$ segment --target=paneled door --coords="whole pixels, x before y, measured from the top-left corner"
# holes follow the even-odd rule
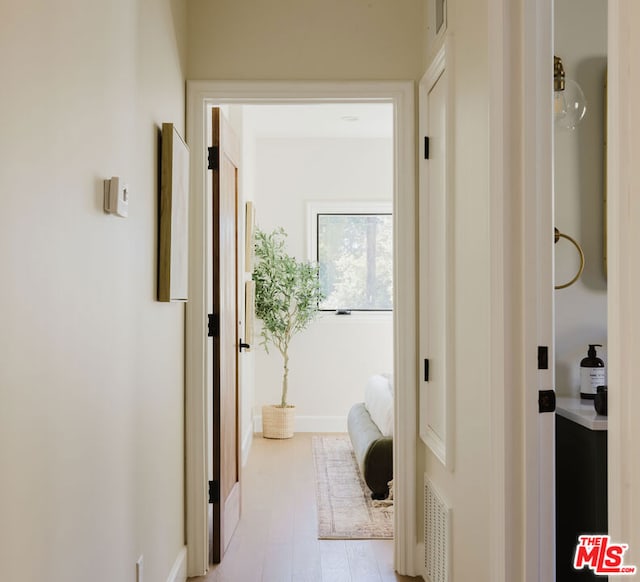
[[[214,564],[220,562],[240,519],[240,475],[238,421],[239,394],[238,389],[238,355],[239,351],[238,320],[238,203],[239,143],[235,134],[219,108],[212,108],[212,147],[210,151],[210,165],[212,169],[213,209],[212,243],[213,247],[213,391],[213,442],[212,446],[213,480],[211,488],[211,500],[213,504],[213,519],[211,541],[211,558]]]

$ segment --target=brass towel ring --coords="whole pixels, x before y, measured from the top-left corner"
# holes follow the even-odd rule
[[[576,275],[568,282],[564,284],[555,286],[555,289],[563,289],[568,287],[575,283],[581,275],[583,271],[585,264],[585,260],[583,251],[581,247],[577,241],[570,236],[560,232],[557,228],[554,228],[554,244],[557,243],[560,238],[564,238],[571,242],[575,246],[578,251],[580,258],[580,266],[578,271]]]

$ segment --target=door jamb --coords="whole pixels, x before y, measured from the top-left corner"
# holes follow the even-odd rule
[[[203,575],[208,569],[207,477],[208,449],[206,427],[208,399],[206,385],[206,299],[210,284],[206,279],[205,244],[208,197],[204,196],[206,181],[206,108],[216,104],[280,103],[307,102],[383,101],[394,103],[394,281],[394,368],[396,392],[394,407],[396,434],[394,439],[395,511],[394,564],[397,571],[408,576],[419,573],[416,508],[417,391],[416,342],[416,271],[414,82],[318,82],[188,81],[187,86],[187,138],[191,151],[191,189],[190,216],[189,295],[186,312],[185,474],[187,563],[188,576]]]

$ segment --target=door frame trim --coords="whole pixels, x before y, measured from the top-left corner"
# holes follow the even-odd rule
[[[608,509],[609,533],[615,541],[629,544],[629,553],[624,558],[625,563],[638,565],[640,561],[640,533],[637,528],[640,494],[640,475],[637,461],[640,450],[640,429],[637,422],[640,403],[636,395],[640,374],[637,356],[640,345],[636,328],[640,310],[636,294],[640,288],[640,269],[638,265],[638,241],[637,228],[640,218],[637,202],[637,193],[640,182],[640,171],[633,157],[639,146],[640,119],[637,114],[637,98],[640,93],[640,77],[637,73],[639,40],[632,30],[632,23],[637,22],[638,4],[629,0],[610,0],[608,6],[608,74],[607,199],[608,357],[608,383],[613,386],[608,406]]]
[[[190,248],[189,257],[189,300],[186,307],[185,477],[186,535],[189,576],[203,575],[208,569],[208,505],[207,492],[208,446],[206,430],[208,401],[206,360],[207,336],[205,327],[207,294],[210,286],[206,279],[206,222],[208,199],[205,195],[206,179],[206,109],[211,105],[261,103],[324,103],[354,101],[384,101],[393,103],[395,114],[394,132],[394,303],[394,370],[396,390],[395,408],[394,467],[396,499],[395,510],[394,564],[397,571],[407,575],[419,574],[418,538],[415,511],[417,506],[416,489],[417,408],[416,323],[416,235],[415,212],[416,203],[414,81],[346,82],[187,81],[187,139],[191,152]]]
[[[523,452],[527,475],[524,481],[524,502],[526,509],[524,528],[526,543],[524,568],[527,581],[555,581],[555,413],[540,414],[538,410],[539,390],[555,389],[555,357],[551,357],[547,370],[537,370],[537,346],[547,346],[551,355],[555,354],[554,293],[554,247],[552,234],[554,225],[553,165],[554,153],[552,76],[553,70],[553,0],[527,0],[524,5],[522,101],[524,117],[521,129],[523,133],[523,208],[525,219],[522,226],[522,239],[524,244],[523,269],[524,340],[523,345],[525,357],[524,430],[525,447]]]
[[[495,259],[492,277],[492,380],[491,413],[492,441],[491,466],[493,485],[490,498],[491,516],[491,579],[500,582],[517,579],[527,582],[555,580],[555,494],[541,486],[554,472],[554,455],[544,454],[553,448],[553,414],[538,414],[538,389],[554,388],[553,362],[548,370],[537,370],[537,346],[546,344],[553,355],[554,329],[548,322],[553,315],[553,195],[553,137],[552,106],[553,0],[524,0],[514,3],[507,0],[489,0],[490,147],[491,233],[491,254]]]

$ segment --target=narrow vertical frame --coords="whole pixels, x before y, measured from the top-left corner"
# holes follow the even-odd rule
[[[159,220],[158,283],[158,302],[186,302],[188,298],[189,200],[189,148],[171,122],[162,124]]]

